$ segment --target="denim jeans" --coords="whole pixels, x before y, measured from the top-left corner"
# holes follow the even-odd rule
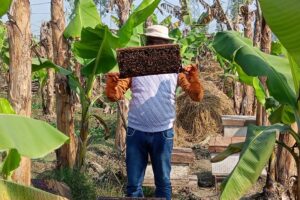
[[[153,170],[156,189],[155,194],[156,197],[163,197],[167,199],[165,200],[170,200],[172,191],[170,179],[171,165],[171,157],[173,146],[173,140],[174,134],[173,129],[169,129],[165,131],[152,133],[139,131],[128,127],[127,135],[126,140],[126,157],[127,179],[127,197],[143,197],[142,185],[144,179],[145,171],[148,161],[148,155],[150,155]]]

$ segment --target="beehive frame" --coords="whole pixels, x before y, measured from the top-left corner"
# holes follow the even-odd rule
[[[180,49],[179,45],[173,44],[165,44],[163,45],[156,45],[140,47],[134,47],[119,49],[117,49],[117,58],[120,71],[120,77],[123,78],[150,75],[172,73],[178,73],[182,70],[182,66],[180,54]]]

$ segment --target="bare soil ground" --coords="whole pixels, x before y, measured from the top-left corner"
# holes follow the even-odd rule
[[[85,171],[96,186],[96,192],[97,196],[124,196],[125,194],[126,177],[124,161],[124,157],[120,156],[114,151],[113,144],[113,140],[109,139],[108,141],[102,141],[97,144],[94,144],[89,147],[87,158],[87,163]],[[211,173],[210,154],[205,146],[198,145],[193,148],[197,160],[192,164],[190,173],[198,176],[198,187],[193,189],[185,188],[176,188],[173,192],[173,200],[218,200],[220,192],[220,183],[219,181],[215,187],[215,180]],[[44,158],[33,161],[32,172],[34,177],[42,177],[43,173],[54,170],[55,164],[55,154],[53,153]],[[260,199],[258,193],[261,192],[265,182],[265,178],[263,177],[258,180],[257,184],[253,187],[243,199],[245,200],[256,199]],[[154,195],[152,188],[144,188],[145,194],[146,196],[150,197]]]

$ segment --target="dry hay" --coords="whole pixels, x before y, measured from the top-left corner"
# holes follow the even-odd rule
[[[175,133],[176,131],[175,144],[177,146],[187,146],[198,143],[205,139],[206,137],[211,135],[215,135],[222,132],[221,115],[234,114],[233,104],[232,100],[231,100],[210,81],[202,81],[205,91],[203,100],[200,102],[194,102],[185,94],[180,95],[177,99],[177,117],[175,123]]]

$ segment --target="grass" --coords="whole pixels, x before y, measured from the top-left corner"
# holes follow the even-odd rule
[[[103,184],[99,187],[97,187],[97,191],[96,192],[98,197],[120,197],[124,196],[124,194],[121,190],[120,192],[120,188],[116,187],[114,184],[106,183],[107,184]]]
[[[85,173],[75,170],[73,171],[69,169],[60,169],[62,170],[57,170],[49,171],[45,173],[43,173],[42,177],[38,177],[44,179],[55,179],[55,180],[63,182],[69,186],[71,190],[72,198],[74,200],[83,200],[81,199],[88,200],[95,200],[97,195],[96,192],[96,186],[94,182],[92,181],[92,177],[90,177]]]

